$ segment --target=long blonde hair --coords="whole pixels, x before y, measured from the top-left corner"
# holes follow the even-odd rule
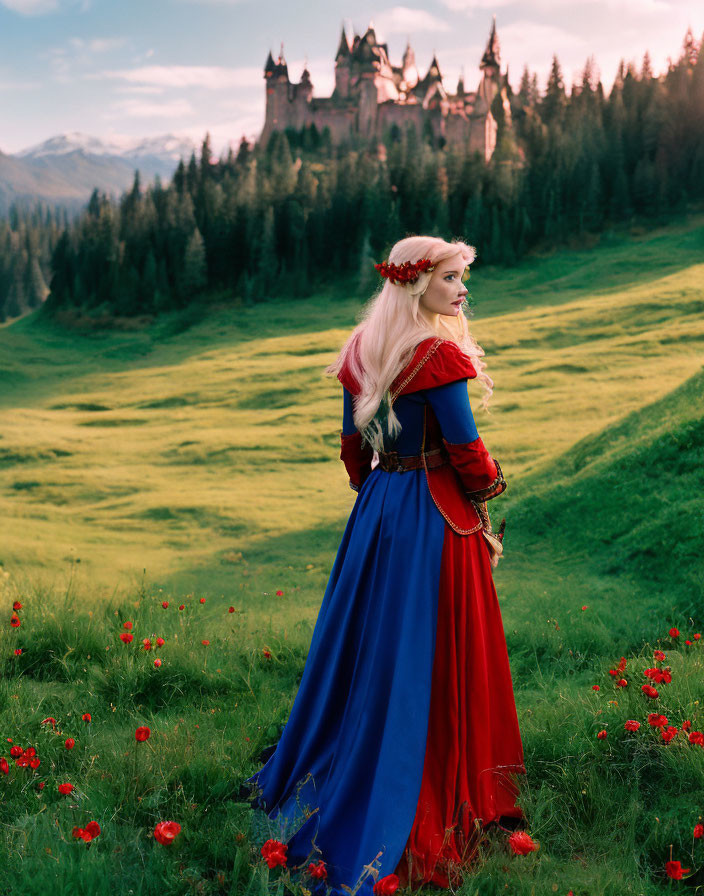
[[[437,332],[419,312],[420,298],[427,287],[433,272],[420,273],[417,284],[402,286],[385,279],[381,289],[365,304],[358,317],[359,321],[341,349],[337,359],[325,369],[325,374],[336,375],[345,365],[360,385],[360,391],[354,401],[354,423],[366,441],[379,452],[384,448],[384,427],[391,438],[395,438],[402,428],[391,404],[389,388],[398,375],[410,361],[418,344],[426,338],[439,336],[454,341],[471,360],[485,388],[482,404],[486,410],[494,382],[485,371],[484,352],[470,333],[466,316],[462,311],[455,317],[439,315]],[[431,236],[409,236],[395,243],[389,254],[389,262],[398,265],[406,261],[415,262],[422,258],[429,258],[434,265],[461,252],[465,267],[476,258],[476,248],[458,240],[450,242]]]

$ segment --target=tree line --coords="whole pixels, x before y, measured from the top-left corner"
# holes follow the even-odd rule
[[[114,202],[95,189],[83,213],[59,229],[57,216],[15,216],[0,225],[0,319],[16,310],[18,290],[36,306],[50,289],[42,310],[49,314],[59,308],[99,309],[115,315],[151,314],[185,307],[214,292],[250,304],[273,295],[305,296],[342,275],[368,287],[375,261],[385,258],[392,243],[410,232],[462,237],[478,248],[477,264],[512,264],[533,248],[562,244],[630,222],[662,223],[702,204],[704,190],[704,50],[687,31],[680,56],[663,75],[654,76],[647,52],[640,67],[622,62],[608,97],[591,58],[568,94],[559,62],[555,55],[545,91],[539,93],[536,76],[524,70],[517,93],[508,86],[512,122],[510,127],[498,95],[491,108],[498,123],[497,145],[491,161],[436,140],[430,132],[389,130],[380,141],[333,146],[327,129],[320,134],[315,127],[274,133],[266,145],[249,146],[246,142],[214,161],[207,134],[198,159],[181,160],[170,182],[142,188],[137,171],[131,189]],[[37,259],[52,244],[44,278]]]

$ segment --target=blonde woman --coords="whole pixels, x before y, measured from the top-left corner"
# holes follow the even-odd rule
[[[255,805],[282,822],[303,805],[305,821],[287,841],[287,865],[305,875],[307,888],[317,892],[391,893],[397,885],[455,886],[474,858],[479,832],[490,824],[521,826],[517,776],[526,772],[502,620],[491,572],[502,552],[503,529],[493,532],[485,504],[507,488],[499,463],[488,453],[476,429],[468,394],[468,380],[476,378],[483,384],[485,405],[494,385],[465,318],[465,271],[476,255],[472,245],[413,235],[394,244],[387,261],[375,266],[385,280],[327,373],[336,375],[344,388],[340,455],[357,496],[340,544],[318,617],[299,690],[279,743],[265,765],[247,781],[254,789]]]

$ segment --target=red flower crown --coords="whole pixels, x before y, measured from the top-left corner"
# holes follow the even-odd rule
[[[429,259],[423,258],[414,263],[407,261],[400,265],[396,265],[385,261],[374,265],[376,269],[382,277],[386,277],[393,283],[397,282],[402,285],[415,283],[418,279],[421,272],[433,271],[436,267]]]

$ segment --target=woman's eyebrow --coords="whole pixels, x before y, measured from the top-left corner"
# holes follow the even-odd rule
[[[450,273],[459,273],[458,271],[454,270],[447,270],[444,272],[445,274]]]

